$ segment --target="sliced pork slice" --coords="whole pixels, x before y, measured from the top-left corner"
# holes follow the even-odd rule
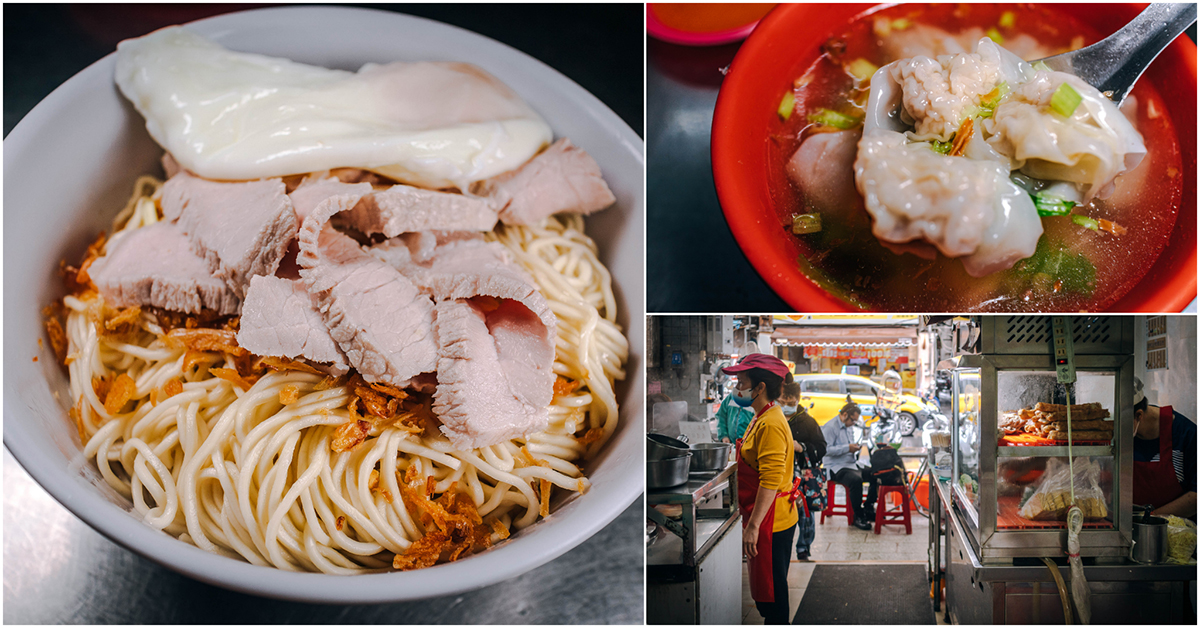
[[[195,314],[206,308],[223,315],[235,314],[241,301],[220,278],[212,276],[205,261],[192,252],[188,239],[176,224],[160,222],[154,224],[127,232],[118,239],[109,243],[106,255],[95,260],[89,268],[89,275],[106,301],[114,307],[151,306],[173,311]]]
[[[500,218],[505,224],[535,225],[550,215],[561,212],[588,214],[606,208],[615,202],[615,198],[603,178],[598,164],[584,151],[564,137],[517,169],[480,182],[471,188],[474,194],[487,197],[494,207],[498,208]]]
[[[363,198],[361,202],[350,211],[339,217],[353,227],[366,234],[381,233],[390,238],[403,233],[434,230],[491,231],[497,220],[497,212],[486,200],[463,195],[430,190],[404,185],[395,185]]]
[[[433,336],[433,304],[429,296],[420,293],[414,284],[395,269],[363,251],[355,241],[327,224],[329,217],[352,206],[358,199],[351,194],[328,198],[306,219],[300,232],[298,261],[302,278],[308,290],[317,300],[320,311],[332,337],[346,355],[349,363],[368,381],[386,383],[399,387],[407,386],[415,375],[436,370],[437,349]]]
[[[280,356],[290,358],[302,357],[311,361],[329,365],[329,372],[335,375],[346,374],[349,369],[346,357],[333,339],[314,301],[308,293],[302,281],[296,281],[270,276],[255,276],[251,280],[241,312],[240,327],[237,336],[238,344],[258,356]]]
[[[182,171],[167,181],[162,188],[162,205],[164,216],[170,220],[176,220],[191,242],[193,251],[205,258],[213,274],[225,280],[238,297],[242,296],[252,276],[274,274],[290,242],[296,235],[298,223],[283,182],[277,179],[233,183],[205,180]]]
[[[513,262],[503,245],[478,238],[462,237],[456,234],[444,234],[438,237],[438,244],[427,260],[420,260],[428,244],[428,236],[408,235],[386,241],[369,249],[372,254],[396,268],[436,301],[463,299],[479,296],[487,296],[520,302],[542,321],[545,335],[552,344],[556,334],[557,319],[533,278]]]
[[[458,449],[469,449],[494,444],[543,430],[548,426],[548,405],[552,399],[554,375],[531,367],[531,363],[544,361],[547,354],[553,359],[553,347],[540,343],[540,321],[522,307],[501,307],[487,313],[480,307],[466,300],[439,302],[436,307],[435,328],[438,344],[438,386],[434,396],[434,410],[442,424],[441,430]]]
[[[336,178],[329,177],[315,180],[306,179],[300,186],[288,195],[298,220],[298,224],[303,224],[304,219],[311,215],[322,202],[333,196],[354,195],[357,199],[372,192],[370,183],[345,183]]]
[[[467,231],[424,231],[412,233],[402,234],[372,247],[370,251],[381,259],[390,263],[403,271],[404,267],[414,263],[426,266],[440,253],[444,254],[459,243],[471,241],[482,244],[485,240],[482,233]]]

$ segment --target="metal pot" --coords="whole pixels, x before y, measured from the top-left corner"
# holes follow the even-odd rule
[[[729,443],[699,443],[691,447],[692,454],[690,468],[691,472],[710,472],[723,470],[729,462],[729,455],[733,445]]]
[[[1133,519],[1133,544],[1130,557],[1133,561],[1142,564],[1160,564],[1166,559],[1168,548],[1167,520],[1161,517],[1153,516],[1144,516]]]
[[[678,457],[689,453],[689,446],[685,441],[659,434],[651,433],[647,435],[647,460],[659,460],[670,458]]]
[[[689,452],[685,455],[656,460],[647,460],[647,470],[646,474],[647,488],[652,489],[663,489],[681,485],[687,482],[691,456]]]

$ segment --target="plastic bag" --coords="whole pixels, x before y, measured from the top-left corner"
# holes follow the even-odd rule
[[[1066,521],[1067,513],[1071,506],[1071,469],[1066,459],[1054,458],[1048,460],[1046,468],[1034,493],[1018,510],[1018,514],[1025,519],[1040,521]],[[1077,458],[1074,462],[1074,486],[1075,504],[1079,506],[1085,520],[1104,520],[1109,514],[1105,497],[1099,483],[1101,468],[1086,458]]]
[[[1175,564],[1193,564],[1192,556],[1197,546],[1197,533],[1196,524],[1186,519],[1170,514],[1167,518],[1168,524],[1168,555],[1165,562]]]

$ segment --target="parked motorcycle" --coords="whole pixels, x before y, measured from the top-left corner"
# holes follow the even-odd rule
[[[922,432],[927,433],[934,431],[948,431],[950,428],[950,421],[948,417],[939,411],[929,412],[926,420],[922,425]]]
[[[951,385],[951,372],[948,370],[938,370],[935,375],[935,387],[937,398],[946,401],[950,401],[952,396]]]
[[[876,392],[875,416],[866,426],[869,437],[869,446],[873,447],[878,435],[884,434],[888,443],[900,442],[907,431],[911,431],[911,426],[905,425],[901,418],[901,414],[898,409],[898,403],[894,399],[885,399]]]

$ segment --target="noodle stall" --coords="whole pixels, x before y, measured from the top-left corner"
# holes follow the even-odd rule
[[[1195,566],[1134,563],[1130,556],[1134,546],[1133,495],[1133,317],[1085,317],[1007,316],[981,318],[980,353],[961,356],[952,372],[952,411],[949,478],[939,477],[931,463],[932,558],[935,604],[940,596],[943,563],[948,618],[955,623],[1062,623],[1074,602],[1075,614],[1117,623],[1180,623],[1191,613],[1187,583],[1195,578]]]

